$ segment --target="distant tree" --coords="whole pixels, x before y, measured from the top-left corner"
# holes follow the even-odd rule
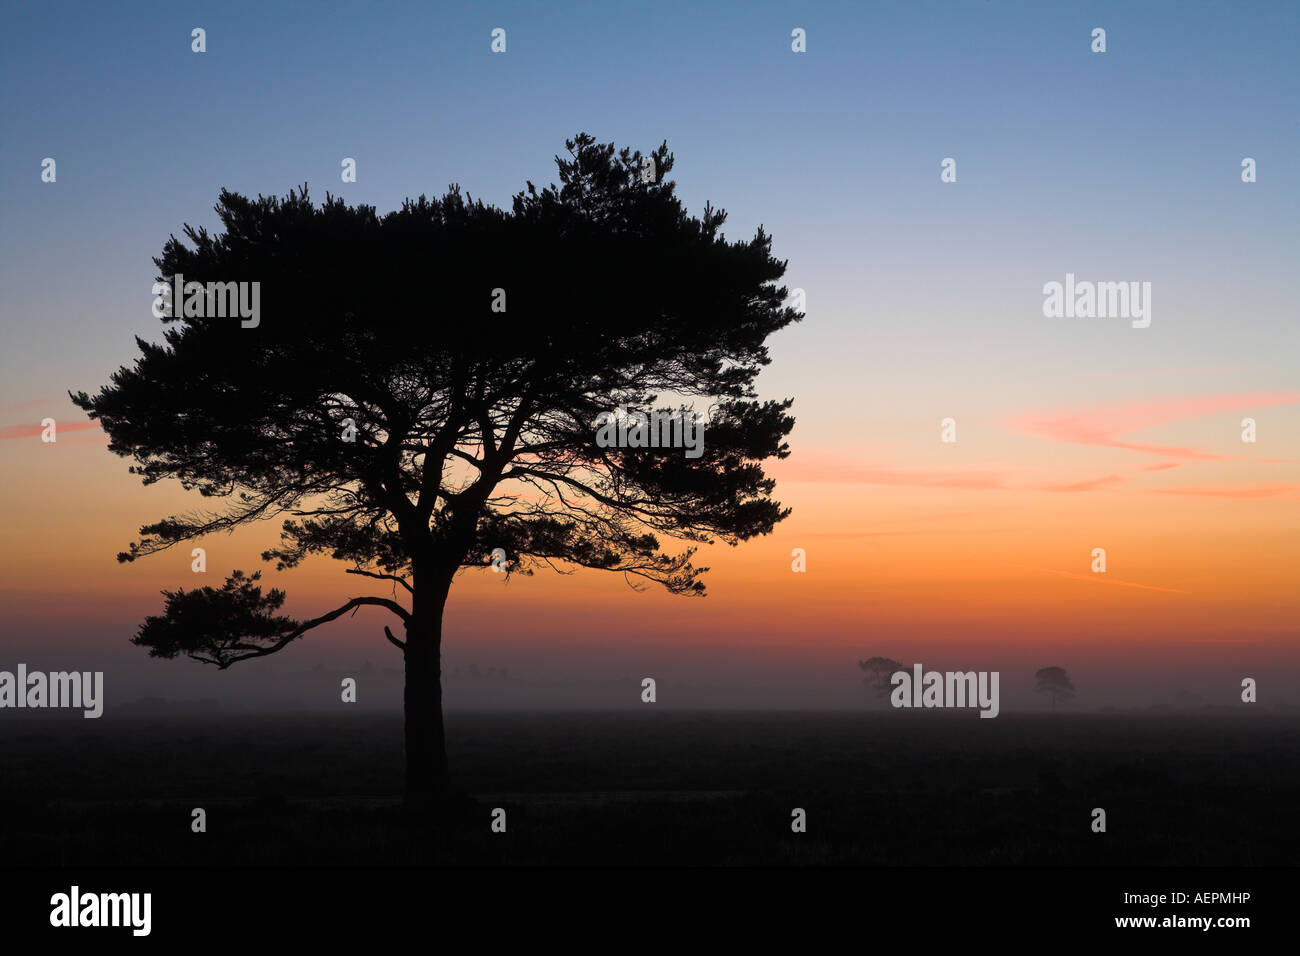
[[[903,668],[901,663],[890,658],[877,656],[859,662],[859,668],[869,675],[862,680],[864,684],[876,690],[878,696],[883,697],[889,694],[891,687],[890,681],[892,674]]]
[[[162,344],[136,339],[141,355],[93,396],[82,391],[71,398],[108,432],[110,452],[129,459],[146,485],[169,477],[226,509],[171,517],[146,526],[119,560],[128,561],[261,519],[284,516],[282,546],[261,555],[284,570],[317,553],[351,564],[347,571],[389,586],[391,596],[358,596],[308,621],[278,614],[286,594],[236,570],[222,587],[166,591],[164,612],[146,619],[133,641],[157,657],[186,656],[221,667],[278,652],[305,633],[366,605],[392,613],[405,634],[383,633],[404,654],[406,783],[410,796],[441,794],[448,786],[441,689],[442,616],[451,585],[464,568],[530,573],[533,567],[612,570],[686,596],[705,591],[691,557],[700,543],[736,543],[770,532],[786,515],[762,462],[787,456],[791,400],[758,401],[754,381],[769,359],[766,338],[800,318],[780,280],[786,269],[761,226],[749,240],[728,241],[721,232],[726,214],[706,203],[701,217],[689,216],[675,192],[666,142],[646,157],[579,133],[557,160],[560,183],[540,190],[529,182],[508,211],[466,198],[454,184],[442,198],[410,200],[386,215],[329,196],[317,207],[303,191],[253,200],[223,189],[216,207],[223,233],[184,227],[189,246],[172,237],[156,260],[162,283],[183,275],[187,285],[260,283],[260,315],[252,327],[210,306],[174,308]],[[620,409],[683,415],[709,411],[702,448],[611,447],[597,438],[597,420]],[[660,535],[688,544],[679,551],[662,551]]]
[[[1075,697],[1075,688],[1063,667],[1046,667],[1038,670],[1035,675],[1038,681],[1036,691],[1051,694],[1053,711],[1058,699],[1067,700]]]

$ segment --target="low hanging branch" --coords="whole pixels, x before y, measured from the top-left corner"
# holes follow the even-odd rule
[[[150,656],[170,658],[183,654],[201,662],[213,664],[223,670],[240,661],[275,653],[308,631],[367,605],[387,608],[405,623],[411,618],[407,610],[390,599],[368,596],[353,598],[339,608],[305,622],[274,613],[284,604],[285,592],[274,588],[264,594],[258,583],[262,572],[247,576],[237,569],[220,589],[209,587],[192,590],[162,591],[166,600],[163,614],[146,618],[133,640],[134,644],[148,648]],[[385,626],[389,640],[400,645]]]

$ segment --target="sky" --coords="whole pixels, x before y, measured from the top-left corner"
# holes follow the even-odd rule
[[[554,182],[554,157],[577,131],[646,152],[667,139],[680,198],[698,216],[707,201],[728,210],[727,237],[748,238],[762,224],[807,302],[804,322],[775,334],[759,394],[795,400],[791,456],[768,469],[791,516],[769,537],[703,552],[708,598],[633,591],[615,574],[462,575],[453,589],[443,634],[446,669],[510,667],[495,685],[449,677],[448,705],[634,706],[641,676],[656,676],[665,706],[860,707],[869,704],[855,661],[878,654],[939,668],[1001,669],[1005,708],[1044,706],[1031,675],[1040,666],[1065,666],[1081,689],[1075,707],[1160,705],[1182,689],[1230,706],[1245,675],[1261,680],[1261,702],[1300,704],[1300,340],[1297,306],[1300,3],[986,3],[952,3],[342,4],[139,3],[122,8],[55,2],[13,8],[0,41],[0,417],[0,666],[103,668],[118,697],[214,698],[262,708],[334,694],[335,674],[373,667],[368,705],[400,706],[399,654],[382,639],[383,612],[369,609],[312,634],[285,653],[219,673],[190,661],[153,661],[127,641],[166,588],[218,585],[230,569],[254,570],[279,531],[274,523],[203,541],[210,571],[200,577],[179,550],[124,566],[113,561],[141,525],[199,504],[175,485],[142,486],[66,393],[95,390],[162,330],[150,313],[153,257],[184,224],[214,228],[218,190],[281,195],[302,184],[386,211],[452,184],[502,207],[527,181]],[[1044,316],[1045,283],[1084,280],[1150,283],[1150,320]],[[358,591],[339,564],[323,559],[267,579],[289,591],[288,612],[312,617]],[[57,420],[57,442],[40,441],[43,418]],[[340,181],[343,158],[356,159],[357,182]],[[206,30],[206,53],[191,51],[193,28]],[[506,30],[506,52],[489,49],[495,27]],[[806,53],[791,50],[793,29],[806,30]],[[1244,158],[1255,160],[1256,182],[1241,181]],[[56,160],[56,181],[42,182],[44,158]],[[1106,573],[1093,572],[1095,548],[1106,549]],[[1096,27],[1106,30],[1106,52],[1091,50]]]

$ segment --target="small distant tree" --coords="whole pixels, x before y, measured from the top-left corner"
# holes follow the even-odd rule
[[[1053,711],[1058,699],[1066,700],[1074,698],[1076,690],[1065,669],[1060,667],[1047,667],[1038,670],[1035,675],[1038,681],[1036,691],[1050,693],[1052,700],[1052,707]]]
[[[863,683],[875,689],[878,697],[885,697],[890,693],[890,677],[904,666],[899,662],[890,658],[880,656],[876,656],[859,662],[859,666],[868,676],[864,677]]]

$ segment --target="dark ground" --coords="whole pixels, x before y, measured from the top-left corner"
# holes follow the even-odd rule
[[[1290,865],[1300,858],[1300,718],[1274,716],[1016,716],[981,721],[974,714],[650,712],[449,715],[450,760],[461,799],[445,809],[412,815],[401,808],[401,717],[369,714],[252,717],[74,718],[22,715],[0,721],[0,852],[6,865],[467,863],[1053,865]],[[494,806],[507,810],[508,832],[494,835],[488,826]],[[789,830],[793,807],[807,810],[807,834]],[[207,833],[189,830],[193,807],[207,809]],[[1090,830],[1093,807],[1107,810],[1108,833]]]

